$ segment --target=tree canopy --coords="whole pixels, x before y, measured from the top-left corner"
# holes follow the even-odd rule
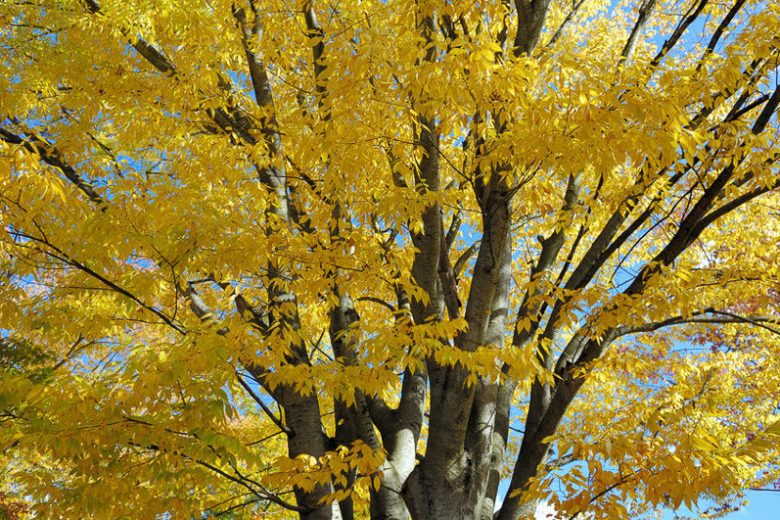
[[[780,261],[779,82],[780,3],[769,0],[354,0],[5,0],[0,7],[0,513],[13,518],[111,518],[510,519],[529,518],[543,501],[564,518],[640,518],[684,506],[702,516],[719,516],[737,507],[746,489],[771,486],[780,479]]]

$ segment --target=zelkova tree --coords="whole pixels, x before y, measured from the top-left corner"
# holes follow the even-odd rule
[[[780,390],[779,171],[780,3],[769,0],[534,0],[464,2],[415,0],[317,1],[277,0],[7,0],[0,4],[0,424],[2,508],[42,518],[239,518],[528,519],[544,501],[562,517],[636,518],[684,505],[715,517],[737,506],[745,490],[777,482]]]

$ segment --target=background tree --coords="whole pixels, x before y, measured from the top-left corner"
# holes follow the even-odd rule
[[[0,5],[0,221],[0,336],[2,343],[0,435],[8,496],[22,497],[39,517],[104,518],[219,515],[321,518],[527,518],[542,498],[566,516],[634,517],[706,498],[721,503],[778,479],[776,439],[780,387],[777,124],[780,3],[762,0],[531,0],[472,2],[392,0],[339,1],[255,0],[7,0]]]

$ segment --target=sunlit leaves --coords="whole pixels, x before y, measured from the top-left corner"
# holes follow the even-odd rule
[[[695,1],[660,1],[630,59],[619,59],[642,1],[553,1],[538,46],[530,55],[515,56],[511,46],[519,24],[511,2],[360,1],[315,5],[323,31],[313,35],[297,2],[44,0],[0,4],[0,312],[0,444],[10,480],[1,482],[0,511],[24,492],[38,516],[109,517],[217,513],[253,499],[247,510],[285,516],[293,492],[324,488],[324,502],[353,500],[359,513],[368,511],[369,489],[381,488],[387,463],[382,447],[336,439],[346,419],[335,417],[337,404],[357,408],[374,399],[396,406],[404,374],[421,375],[432,365],[463,371],[468,392],[481,385],[514,385],[511,424],[526,419],[529,388],[588,380],[562,421],[533,490],[564,512],[617,517],[636,516],[656,507],[694,506],[701,497],[726,500],[744,487],[776,478],[777,397],[778,221],[776,117],[757,136],[753,125],[776,87],[780,18],[776,3],[748,0],[731,28],[706,48],[729,4],[709,1],[682,40],[652,67],[651,62]],[[499,179],[511,192],[511,287],[491,316],[510,316],[505,328],[466,350],[457,342],[466,335],[487,336],[463,318],[470,295],[493,290],[472,283],[489,216],[483,186]],[[416,323],[409,308],[435,302],[411,271],[430,208],[440,211],[443,255],[454,270],[438,269],[434,289],[451,282],[455,312],[438,309]],[[288,416],[274,401],[284,393],[316,402],[315,433],[329,444],[319,452],[287,458]],[[674,238],[693,231],[681,225],[726,169],[734,173],[710,201],[711,224],[674,256],[658,257]],[[603,354],[573,367],[572,337],[601,344]],[[354,306],[344,329],[331,328],[333,309],[347,296]],[[410,448],[410,469],[426,450],[429,409],[419,412],[423,441]],[[439,190],[424,184],[419,165],[436,154]],[[520,441],[511,435],[500,476],[509,476]],[[552,238],[561,238],[560,253],[537,270]],[[252,64],[261,64],[269,84],[253,85]],[[242,8],[254,32],[245,40],[236,8]],[[438,136],[433,152],[419,145],[427,130]],[[420,31],[424,15],[433,15],[435,31]],[[548,467],[570,455],[573,466]],[[326,47],[315,64],[312,48]]]

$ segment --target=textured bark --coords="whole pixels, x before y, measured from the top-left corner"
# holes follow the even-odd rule
[[[321,424],[319,403],[316,395],[302,396],[293,389],[289,388],[282,388],[274,393],[275,397],[281,404],[285,412],[285,424],[292,431],[288,436],[288,453],[290,457],[306,454],[316,458],[324,455],[326,450],[326,437]],[[301,514],[302,520],[320,520],[341,518],[341,512],[338,502],[331,504],[321,505],[323,498],[328,494],[333,492],[333,486],[329,485],[317,485],[312,491],[306,491],[296,488],[295,495],[297,504],[311,511]]]
[[[530,54],[536,46],[539,40],[549,6],[551,0],[515,0],[518,22],[517,30],[514,42],[514,55],[519,56],[525,54]]]
[[[335,440],[338,445],[350,446],[355,440],[361,440],[373,448],[378,449],[380,445],[374,433],[364,394],[359,391],[355,391],[355,404],[351,406],[341,399],[335,399],[334,408],[336,419],[336,427]],[[339,303],[331,310],[329,333],[334,353],[341,362],[346,365],[354,364],[356,359],[355,339],[349,336],[352,327],[358,322],[359,318],[351,298],[347,295],[342,295],[339,299]],[[354,517],[352,497],[339,501],[342,517],[346,520]],[[351,488],[354,482],[354,475],[349,475],[344,489]]]
[[[481,380],[471,388],[466,386],[467,371],[459,367],[439,366],[430,359],[431,387],[431,413],[429,423],[429,437],[437,441],[428,445],[425,458],[413,473],[408,486],[416,488],[406,496],[414,518],[441,518],[445,517],[476,518],[480,516],[488,483],[493,453],[498,388],[494,381]],[[469,329],[456,339],[456,346],[471,351],[482,345],[502,346],[505,331],[510,281],[511,255],[510,225],[511,219],[510,194],[499,171],[495,171],[487,183],[479,183],[477,195],[481,199],[483,218],[483,231],[465,314]]]
[[[490,479],[503,457],[506,437],[505,425],[502,419],[508,415],[506,392],[502,392],[498,382],[481,376],[477,384],[471,411],[465,447],[472,457],[472,464],[468,494],[468,516],[475,518],[491,515],[494,499],[487,496],[490,486]],[[496,247],[491,253],[496,255],[495,278],[492,282],[495,288],[491,300],[488,323],[480,344],[499,348],[503,347],[507,321],[511,281],[511,203],[509,193],[496,171],[493,177],[498,182],[493,195],[489,200],[489,213],[486,217],[497,240],[490,237],[491,247]]]

